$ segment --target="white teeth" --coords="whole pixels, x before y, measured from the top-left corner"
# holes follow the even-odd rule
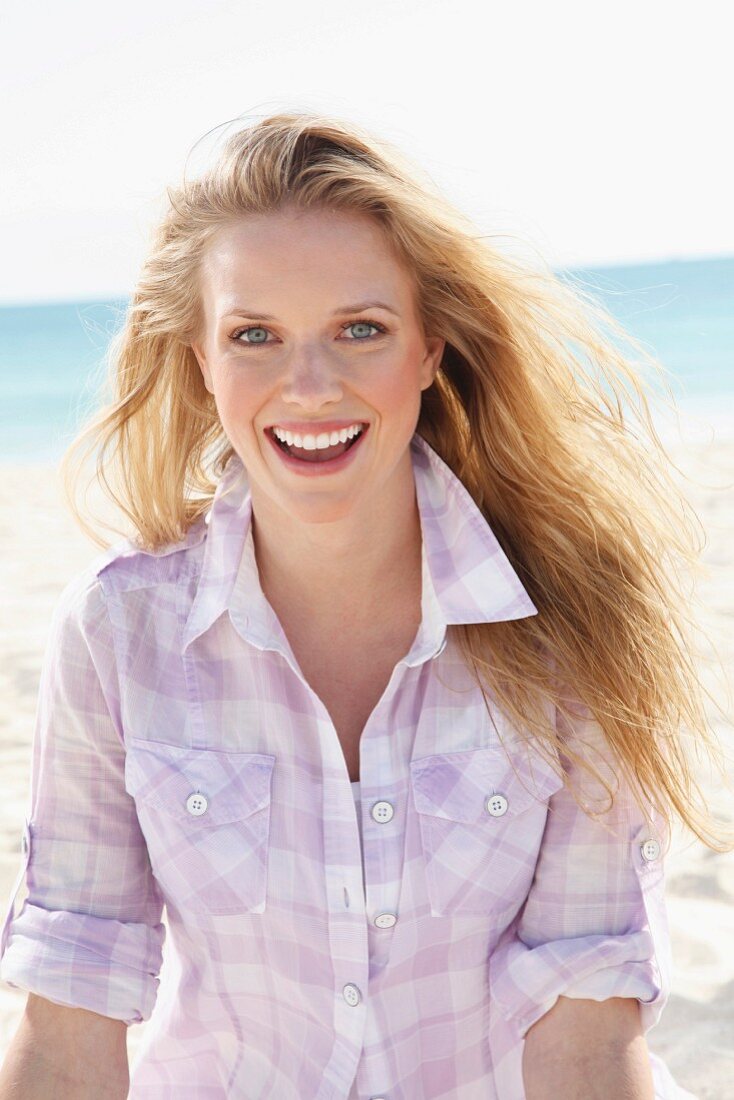
[[[347,442],[363,430],[362,425],[355,424],[346,429],[329,433],[324,432],[317,435],[307,434],[303,436],[276,427],[272,429],[274,435],[289,446],[301,447],[307,450],[321,449],[335,445],[339,442]]]

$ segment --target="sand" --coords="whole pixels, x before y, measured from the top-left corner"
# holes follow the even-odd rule
[[[49,619],[61,588],[100,551],[81,532],[64,507],[57,473],[53,467],[0,465],[0,589],[4,628],[0,637],[0,766],[3,782],[0,803],[0,902],[3,914],[20,861],[20,839],[28,795],[32,736],[39,676]],[[715,854],[689,833],[675,826],[673,847],[666,861],[668,909],[672,938],[674,973],[672,993],[660,1024],[647,1035],[649,1046],[665,1059],[677,1081],[703,1100],[734,1098],[734,855]],[[689,441],[671,449],[679,465],[693,480],[685,488],[708,537],[703,559],[710,571],[698,582],[696,617],[715,645],[723,668],[734,667],[734,443],[701,444]],[[727,755],[730,775],[734,775],[734,732],[723,673],[707,670],[704,677],[713,697],[709,707],[709,719]],[[26,994],[0,982],[0,1058],[16,1030],[25,1004]],[[718,817],[734,821],[733,795],[702,765],[697,777]],[[148,1022],[128,1028],[128,1050],[131,1062]],[[16,913],[26,893],[22,886],[16,901]]]

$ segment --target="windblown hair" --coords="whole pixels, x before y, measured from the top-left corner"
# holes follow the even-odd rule
[[[96,479],[133,524],[140,547],[153,550],[179,540],[211,504],[217,481],[233,452],[191,347],[204,330],[200,272],[209,241],[220,228],[242,217],[290,208],[347,211],[371,217],[413,277],[423,331],[447,341],[435,382],[423,392],[417,430],[462,481],[493,530],[540,613],[516,621],[449,626],[483,692],[556,763],[560,752],[600,779],[598,771],[561,734],[583,713],[599,724],[618,772],[626,777],[640,806],[647,800],[670,822],[675,813],[708,847],[721,852],[734,848],[722,823],[710,817],[693,772],[686,739],[713,758],[721,751],[707,725],[690,634],[685,581],[698,556],[697,523],[667,470],[671,463],[654,429],[643,367],[661,368],[576,281],[510,257],[483,237],[397,150],[354,125],[311,113],[289,112],[269,116],[230,135],[213,164],[199,177],[167,190],[168,199],[121,327],[108,348],[112,394],[72,443],[61,464],[67,499],[82,528],[104,546],[75,504],[78,454],[96,445]],[[549,701],[563,722],[548,722]]]

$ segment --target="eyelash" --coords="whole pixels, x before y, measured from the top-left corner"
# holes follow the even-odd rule
[[[369,336],[360,338],[354,338],[346,342],[361,343],[366,343],[378,335],[386,333],[387,329],[384,325],[369,319],[360,318],[346,323],[341,327],[343,331],[357,324],[362,324],[377,328],[378,332]],[[240,343],[241,346],[260,347],[269,346],[270,342],[251,344],[247,342],[239,341],[239,337],[249,330],[262,328],[266,331],[271,331],[260,325],[249,325],[238,329],[230,335],[230,339],[234,342]]]

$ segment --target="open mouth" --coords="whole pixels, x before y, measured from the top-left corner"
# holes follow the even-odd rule
[[[340,457],[357,444],[365,434],[368,425],[363,425],[360,431],[350,439],[343,443],[342,442],[322,448],[308,449],[294,445],[290,445],[278,438],[274,433],[272,428],[265,429],[278,447],[290,457],[307,463],[318,464],[328,462]]]

